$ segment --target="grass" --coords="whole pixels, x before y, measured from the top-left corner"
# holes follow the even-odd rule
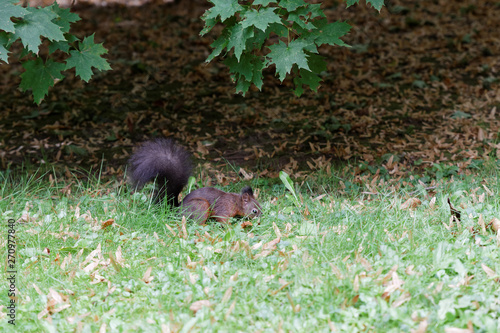
[[[230,228],[213,223],[203,226],[186,223],[173,211],[151,205],[147,190],[132,195],[121,184],[96,180],[85,183],[56,179],[52,183],[31,178],[14,179],[10,176],[2,180],[0,210],[4,223],[10,218],[23,221],[16,224],[17,260],[17,286],[16,332],[95,332],[101,329],[111,332],[159,332],[238,331],[247,332],[304,331],[319,332],[335,330],[343,332],[458,332],[452,328],[471,329],[463,332],[500,332],[500,262],[499,239],[489,227],[481,228],[479,222],[500,218],[500,201],[497,171],[490,168],[469,176],[456,176],[438,181],[431,194],[421,187],[389,186],[385,183],[371,183],[372,194],[362,193],[366,189],[359,179],[342,179],[343,184],[359,183],[358,188],[348,192],[339,189],[339,178],[324,174],[299,184],[291,184],[291,190],[297,192],[298,202],[284,184],[263,186],[259,198],[266,213],[249,228],[242,229],[238,220]],[[5,283],[0,298],[0,331],[14,331],[6,316],[8,300]],[[462,213],[461,222],[450,227],[449,198]],[[7,228],[3,223],[0,252],[2,260],[7,260]],[[422,201],[414,209],[401,207],[412,196]],[[102,224],[110,218],[115,222],[102,230]],[[236,183],[230,190],[238,191]]]

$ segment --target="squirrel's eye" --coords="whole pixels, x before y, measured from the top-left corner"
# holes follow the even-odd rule
[[[258,211],[255,207],[253,210],[252,208],[252,213],[255,214],[259,213],[258,212]]]

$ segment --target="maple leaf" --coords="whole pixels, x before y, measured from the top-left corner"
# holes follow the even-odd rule
[[[366,0],[367,5],[369,2],[376,10],[380,12],[381,9],[384,4],[384,0]],[[359,0],[346,0],[347,8],[355,4],[359,3]]]
[[[78,38],[68,33],[65,36],[66,40],[62,41],[58,41],[52,42],[48,45],[49,53],[52,53],[56,51],[56,50],[60,50],[66,53],[68,53],[70,48],[70,44],[76,41],[78,41]]]
[[[228,18],[234,16],[238,12],[244,9],[241,5],[238,4],[238,0],[209,0],[214,6],[206,11],[204,15],[205,19],[215,19],[220,15],[221,21],[225,21]]]
[[[321,3],[317,4],[309,4],[307,7],[310,13],[309,20],[311,20],[317,17],[326,17],[326,16],[320,7],[321,7]]]
[[[228,44],[228,35],[225,30],[217,40],[216,40],[210,45],[213,49],[212,53],[209,55],[205,61],[208,63],[209,62],[219,55],[222,51]]]
[[[318,30],[314,30],[309,34],[314,38],[315,42],[318,47],[324,44],[344,46],[350,46],[339,38],[345,35],[350,31],[351,27],[348,23],[344,22],[336,22],[330,23],[325,19],[321,19],[314,23]]]
[[[9,37],[6,32],[0,31],[0,60],[4,61],[4,62],[8,63],[8,56],[9,50],[5,47],[8,43],[9,39]]]
[[[204,36],[206,34],[210,31],[211,31],[213,27],[217,24],[217,20],[213,18],[209,19],[206,19],[205,16],[202,16],[202,18],[205,22],[205,24],[204,28],[200,32],[200,36]]]
[[[265,31],[269,25],[269,24],[274,23],[281,23],[281,17],[273,11],[277,8],[264,8],[258,11],[253,9],[248,11],[244,14],[244,19],[241,23],[242,26],[246,28],[247,27],[254,26],[258,29]]]
[[[34,100],[38,105],[48,91],[49,87],[53,86],[56,79],[63,79],[64,77],[61,73],[65,66],[61,63],[55,62],[50,59],[44,63],[41,58],[37,58],[34,60],[29,60],[22,64],[25,70],[25,72],[20,75],[22,80],[21,81],[20,88],[24,91],[32,89]]]
[[[280,81],[284,80],[294,64],[297,64],[298,68],[302,68],[308,70],[309,68],[304,48],[309,45],[307,41],[299,39],[291,41],[287,46],[283,41],[279,40],[279,44],[275,44],[268,47],[271,51],[267,56],[270,58],[270,64],[276,64],[276,71],[279,75]]]
[[[244,28],[241,24],[237,24],[227,29],[230,33],[228,40],[227,48],[228,52],[229,50],[234,47],[234,53],[237,59],[239,60],[244,49],[246,49],[246,41],[254,36],[254,31],[252,27]]]
[[[315,73],[319,73],[327,70],[327,66],[325,61],[323,57],[319,55],[313,54],[308,53],[308,64],[311,71]]]
[[[307,5],[308,5],[305,1],[301,0],[282,0],[278,3],[280,7],[285,9],[289,12],[293,11],[300,7]]]
[[[58,17],[49,7],[41,8],[36,8],[30,7],[26,9],[30,12],[22,18],[24,19],[15,24],[15,32],[12,41],[14,41],[20,38],[24,46],[30,51],[37,54],[39,46],[41,43],[41,36],[45,37],[52,41],[61,41],[65,39],[60,27],[51,21]]]
[[[313,29],[315,29],[315,26],[310,22],[306,22],[307,18],[307,16],[310,12],[308,8],[300,8],[296,11],[290,12],[287,19],[289,21],[294,22],[304,29],[308,30]],[[304,19],[300,18],[304,16]]]
[[[322,80],[317,74],[327,70],[326,62],[322,56],[317,55],[306,52],[308,59],[308,63],[310,71],[303,69],[299,69],[299,75],[294,78],[295,87],[294,92],[299,98],[303,92],[303,85],[309,86],[313,91],[317,91],[319,84]]]
[[[58,15],[57,19],[53,22],[62,28],[60,29],[67,34],[69,32],[71,23],[72,23],[76,22],[80,20],[80,17],[76,14],[71,12],[69,9],[65,8],[60,8],[57,3],[58,2],[53,2],[55,3],[47,8],[49,8],[55,13]]]
[[[298,98],[299,97],[301,96],[303,92],[303,87],[302,87],[304,84],[309,86],[313,91],[317,91],[318,88],[322,79],[317,75],[307,70],[301,69],[300,68],[299,73],[300,76],[296,76],[293,81],[294,81],[296,88],[295,86],[294,92]]]
[[[260,5],[264,7],[268,6],[271,3],[277,3],[277,0],[255,0],[253,3],[254,6]]]
[[[236,92],[245,94],[248,90],[252,82],[260,91],[263,84],[263,79],[262,70],[264,67],[264,63],[260,57],[250,53],[246,53],[242,55],[240,60],[238,61],[234,55],[227,58],[224,63],[229,67],[233,77],[237,82],[236,88]]]
[[[111,68],[107,60],[101,57],[102,54],[106,54],[107,50],[100,44],[94,44],[94,33],[90,36],[84,38],[83,42],[79,42],[79,50],[74,50],[70,51],[70,57],[66,61],[66,70],[75,67],[76,75],[86,82],[88,82],[93,75],[92,68],[93,67],[99,70],[109,70]]]
[[[23,17],[29,13],[27,10],[19,5],[15,5],[13,4],[19,1],[13,0],[2,0],[0,3],[0,30],[4,30],[6,32],[15,32],[15,28],[14,24],[11,20],[11,17]]]
[[[259,50],[263,47],[262,46],[268,37],[268,33],[265,32],[260,30],[255,30],[254,32],[254,36],[246,40],[246,50],[250,49],[251,50],[255,49]]]
[[[251,81],[253,76],[253,69],[251,65],[251,60],[252,54],[243,54],[239,61],[235,56],[228,57],[224,62],[230,69],[231,72],[240,74],[240,76],[244,76],[247,81]]]

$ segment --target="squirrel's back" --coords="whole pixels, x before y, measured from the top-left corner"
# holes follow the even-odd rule
[[[164,138],[159,138],[144,143],[131,157],[129,161],[128,176],[131,183],[135,188],[142,188],[147,182],[156,180],[157,188],[155,195],[156,201],[162,201],[166,197],[167,201],[175,206],[179,206],[178,199],[178,195],[187,183],[193,168],[191,160],[191,154],[172,140]]]

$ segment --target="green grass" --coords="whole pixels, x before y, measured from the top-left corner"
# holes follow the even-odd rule
[[[51,183],[33,178],[3,179],[0,191],[0,209],[3,225],[0,256],[5,263],[7,256],[7,219],[24,217],[24,222],[16,224],[17,258],[16,262],[18,298],[15,330],[19,332],[95,332],[104,326],[107,332],[212,331],[272,332],[279,331],[308,332],[339,331],[408,332],[425,327],[427,332],[442,332],[449,328],[473,328],[475,332],[500,332],[500,242],[489,228],[483,233],[479,225],[480,214],[486,223],[495,217],[500,219],[500,202],[497,171],[490,169],[475,175],[451,178],[437,182],[433,193],[427,193],[423,187],[399,186],[378,183],[371,187],[378,194],[362,194],[371,179],[341,179],[323,174],[296,186],[299,204],[281,182],[262,186],[259,199],[263,205],[265,215],[243,230],[237,220],[229,228],[213,223],[203,226],[186,223],[184,233],[182,218],[174,212],[149,204],[148,190],[131,195],[125,187],[113,182],[103,184],[96,180],[85,183],[58,180]],[[0,295],[0,331],[14,331],[7,321],[7,283]],[[450,228],[450,212],[447,202],[448,197],[462,213],[461,223]],[[422,203],[415,209],[402,209],[401,205],[410,197],[418,197]],[[114,224],[101,230],[101,223],[113,218]],[[340,180],[344,185],[357,183],[357,187],[341,189]],[[230,190],[236,191],[241,187],[236,184]]]

